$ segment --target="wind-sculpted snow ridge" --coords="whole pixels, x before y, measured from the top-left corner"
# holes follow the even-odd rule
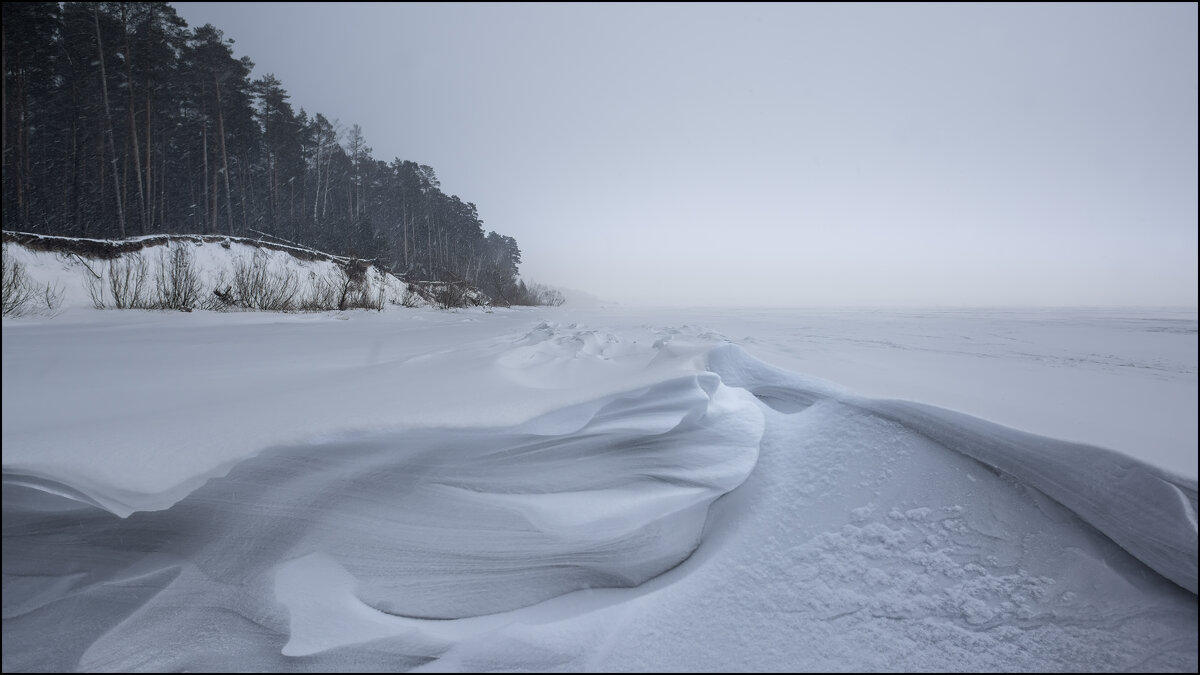
[[[698,373],[549,413],[511,429],[437,430],[351,437],[316,445],[273,449],[244,461],[165,510],[137,512],[123,519],[94,507],[69,487],[6,472],[4,491],[4,669],[270,669],[268,662],[235,660],[239,649],[270,646],[275,654],[304,655],[364,640],[360,630],[340,638],[327,630],[332,613],[351,602],[359,615],[457,619],[514,610],[580,589],[636,586],[678,565],[699,545],[710,504],[743,482],[755,465],[764,421],[758,406],[746,392],[724,387],[712,373]],[[212,629],[222,633],[216,653],[204,645],[180,654],[143,654],[148,634],[172,641]],[[43,639],[67,624],[82,632],[63,641]]]
[[[735,345],[726,345],[713,350],[709,366],[730,385],[745,388],[780,411],[795,413],[826,397],[898,423],[950,449],[958,451],[1033,487],[1065,506],[1151,568],[1191,592],[1197,593],[1197,483],[1112,450],[1033,435],[949,410],[907,401],[870,399],[853,396],[830,385],[779,371],[753,358]]]

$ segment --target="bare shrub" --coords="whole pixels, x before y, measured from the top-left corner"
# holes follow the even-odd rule
[[[232,285],[228,280],[225,270],[220,270],[215,278],[211,294],[202,295],[198,305],[200,309],[215,311],[225,311],[236,306],[236,299],[233,294]]]
[[[407,281],[405,284],[405,293],[402,299],[403,306],[417,307],[424,303],[435,305],[437,304],[434,298],[433,289],[429,283],[425,282],[419,282]]]
[[[418,307],[421,297],[414,289],[411,285],[406,285],[406,287],[402,293],[399,304],[404,307],[411,308]]]
[[[256,250],[250,261],[239,259],[234,264],[232,291],[237,303],[244,307],[261,310],[286,312],[295,310],[299,301],[300,286],[298,276],[293,269],[286,267],[281,269],[270,265],[269,257],[262,250]]]
[[[440,285],[434,292],[434,301],[443,309],[467,307],[469,297],[467,289],[464,284],[456,282],[448,282]]]
[[[143,308],[147,306],[144,297],[146,279],[148,271],[145,258],[140,253],[115,259],[109,262],[107,271],[108,281],[108,287],[114,306],[118,309]]]
[[[48,284],[42,284],[42,291],[40,295],[39,312],[50,314],[55,313],[61,305],[65,290],[59,285],[52,286]]]
[[[341,278],[337,286],[338,290],[337,309],[342,310],[347,309],[352,295],[361,285],[361,281],[356,279],[353,273],[354,267],[351,265],[341,270]]]
[[[345,304],[345,308],[366,309],[382,311],[386,303],[386,285],[381,278],[373,285],[370,274],[364,273],[362,278],[353,288]]]
[[[98,273],[81,257],[76,254],[73,254],[84,269],[84,285],[92,301],[93,305],[96,309],[103,309],[106,307],[104,278],[102,273]]]
[[[24,267],[21,263],[11,259],[5,246],[3,251],[2,264],[2,310],[3,316],[20,316],[26,312],[35,294],[30,286]]]
[[[24,265],[10,257],[5,246],[0,263],[0,277],[2,277],[2,316],[16,317],[31,314],[52,314],[60,307],[64,293],[61,287],[39,283],[30,278]]]
[[[160,252],[155,279],[156,297],[148,301],[148,306],[157,309],[175,309],[183,311],[192,311],[199,299],[202,287],[194,262],[193,256],[188,246],[181,243],[168,252],[164,251]]]
[[[16,317],[31,314],[51,314],[61,305],[63,294],[62,288],[53,287],[49,284],[40,284],[31,279],[21,263],[11,258],[5,246],[0,264],[2,283],[2,316]]]
[[[312,291],[310,295],[302,300],[299,307],[302,311],[325,311],[337,308],[340,291],[345,275],[340,269],[332,269],[323,276],[317,276],[315,272],[311,273]]]
[[[532,281],[527,285],[524,280],[517,280],[505,279],[498,276],[492,281],[489,293],[496,305],[507,306],[519,305],[524,306],[561,306],[565,301],[564,297],[559,290]]]
[[[558,290],[532,281],[527,287],[529,304],[549,306],[560,306],[565,302],[565,298],[562,293]]]
[[[250,258],[235,261],[232,282],[226,282],[224,275],[219,278],[210,298],[203,307],[220,310],[236,307],[268,311],[324,311],[360,308],[382,310],[386,302],[385,287],[372,284],[364,267],[359,269],[335,267],[320,275],[314,271],[309,273],[309,291],[305,293],[297,273],[293,268],[272,266],[268,254],[257,252]]]
[[[235,301],[232,296],[232,288],[229,286],[224,287],[216,286],[209,295],[202,295],[201,299],[198,305],[200,309],[220,312],[229,310],[237,306]]]
[[[364,309],[382,311],[386,303],[385,296],[385,288],[381,285],[375,288],[369,282],[355,286],[341,304],[340,309]]]
[[[312,275],[312,293],[299,304],[302,311],[320,311],[356,309],[373,309],[381,312],[386,303],[386,287],[382,282],[377,286],[371,282],[369,274],[363,268],[356,265],[357,261],[353,261],[345,267],[336,267],[330,270],[323,276]]]
[[[103,309],[107,306],[104,297],[104,290],[103,277],[99,276],[85,275],[85,285],[93,304],[96,309]]]
[[[371,282],[370,263],[355,259],[350,261],[341,269],[342,277],[339,287],[339,295],[337,308],[341,310],[352,309],[367,309],[382,310],[385,302],[385,288],[382,282],[377,290]]]

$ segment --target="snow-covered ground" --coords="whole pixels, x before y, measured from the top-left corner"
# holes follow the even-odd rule
[[[608,306],[442,311],[427,308],[297,314],[94,310],[83,293],[56,315],[3,321],[3,670],[113,670],[1034,671],[1197,671],[1196,535],[1197,319],[1195,310],[945,310],[937,311],[636,309]],[[41,279],[71,279],[68,262],[32,259]]]

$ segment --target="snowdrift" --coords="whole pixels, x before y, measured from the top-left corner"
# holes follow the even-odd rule
[[[857,396],[835,385],[775,368],[703,328],[628,327],[615,331],[541,319],[524,310],[310,315],[130,314],[91,311],[4,325],[4,669],[28,671],[696,670],[981,670],[1196,671],[1196,482],[1114,451],[1037,436],[937,407]]]

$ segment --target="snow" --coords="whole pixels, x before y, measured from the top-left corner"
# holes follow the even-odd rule
[[[425,308],[298,314],[94,310],[74,261],[9,245],[36,277],[63,285],[67,299],[59,314],[3,321],[3,670],[544,671],[1197,671],[1196,379],[1197,323],[1195,310],[928,310],[900,311],[637,309],[604,305],[441,311]],[[204,243],[195,257],[209,274],[238,251]]]
[[[145,284],[147,291],[154,289],[155,276],[161,264],[169,269],[171,253],[180,248],[185,249],[197,274],[204,296],[210,296],[212,289],[227,289],[234,281],[235,269],[240,264],[264,269],[269,273],[290,271],[294,277],[298,298],[311,297],[316,286],[341,276],[337,263],[348,263],[350,258],[330,255],[292,245],[213,235],[148,235],[120,240],[124,246],[142,245],[139,250],[122,253],[113,261],[89,257],[63,250],[53,252],[29,249],[16,241],[5,243],[5,249],[14,261],[24,266],[32,279],[63,295],[60,309],[94,307],[97,300],[110,309],[115,304],[107,279],[107,273],[113,262],[143,264],[147,274]],[[395,276],[370,266],[366,273],[366,280],[372,290],[382,288],[387,302],[399,305],[405,297],[405,284]],[[71,242],[92,244],[92,248],[114,250],[114,241],[16,233],[23,240],[37,241],[45,246]],[[419,295],[408,299],[412,306],[429,306]],[[93,279],[100,279],[99,283],[88,283]]]

